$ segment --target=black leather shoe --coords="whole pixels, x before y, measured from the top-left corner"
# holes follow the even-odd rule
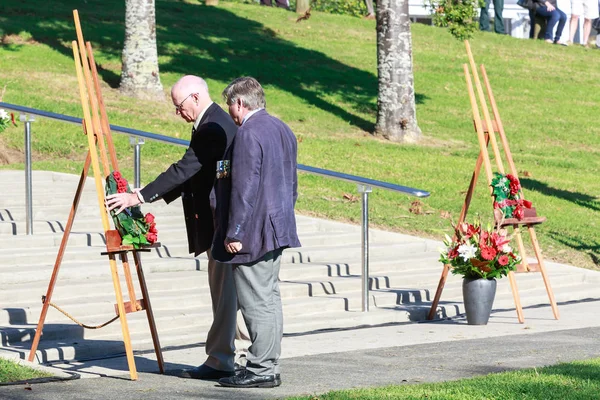
[[[248,370],[244,370],[234,376],[226,378],[219,379],[219,384],[226,387],[243,388],[252,388],[256,387],[261,388],[271,388],[279,386],[281,383],[281,378],[277,375],[257,375]]]
[[[186,369],[181,372],[178,376],[185,378],[189,378],[205,380],[217,380],[223,378],[233,377],[236,373],[232,371],[227,371],[217,370],[206,365],[203,364],[198,367],[191,369]]]

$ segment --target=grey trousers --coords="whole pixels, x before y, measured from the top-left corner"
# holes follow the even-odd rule
[[[246,369],[258,375],[272,375],[280,373],[279,368],[279,359],[281,352],[281,342],[283,334],[283,318],[282,305],[279,287],[279,274],[282,248],[268,253],[261,259],[250,264],[234,264],[233,273],[238,296],[238,303],[250,335],[251,345],[248,350],[247,357]]]
[[[207,336],[205,349],[208,357],[204,364],[215,369],[225,371],[234,371],[234,362],[245,363],[245,354],[249,346],[249,336],[246,326],[242,319],[238,322],[238,303],[232,265],[218,262],[213,259],[209,251],[207,251],[208,259],[208,279],[212,302],[213,322]]]

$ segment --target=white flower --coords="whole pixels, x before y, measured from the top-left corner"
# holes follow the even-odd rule
[[[9,119],[9,115],[4,109],[0,109],[0,119],[4,119],[8,120]]]
[[[502,252],[506,253],[510,253],[512,252],[512,248],[511,247],[507,242],[502,248]]]
[[[470,244],[463,244],[459,246],[458,251],[459,255],[462,257],[465,262],[474,257],[475,257],[477,249],[474,245]]]

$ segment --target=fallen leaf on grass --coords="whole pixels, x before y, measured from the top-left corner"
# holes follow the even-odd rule
[[[532,177],[532,173],[528,171],[524,170],[522,171],[520,171],[521,176],[526,177]]]
[[[420,201],[416,200],[412,202],[411,201],[411,205],[409,208],[409,212],[410,212],[417,215],[423,214],[423,209],[422,204]]]
[[[443,210],[440,213],[440,217],[444,219],[451,219],[452,217],[450,212]]]
[[[356,196],[349,193],[344,193],[343,195],[343,199],[347,200],[351,202],[355,202],[359,200],[360,199]]]

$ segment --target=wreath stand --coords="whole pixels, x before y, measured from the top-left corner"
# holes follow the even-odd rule
[[[89,148],[59,249],[46,295],[42,298],[43,306],[28,359],[31,363],[35,356],[49,305],[57,307],[50,302],[57,279],[59,270],[91,163],[93,170],[99,208],[106,239],[106,251],[100,254],[108,256],[116,298],[115,310],[118,315],[107,323],[94,327],[83,325],[63,311],[58,309],[83,327],[96,329],[106,325],[116,319],[120,319],[130,376],[133,381],[138,378],[130,337],[126,314],[139,311],[146,310],[148,320],[160,372],[164,374],[164,362],[140,257],[140,252],[149,252],[151,247],[160,247],[158,243],[138,249],[131,246],[123,246],[118,231],[110,229],[108,213],[105,204],[104,190],[102,182],[110,173],[108,158],[104,141],[105,137],[110,156],[112,169],[117,172],[118,165],[107,116],[100,88],[98,76],[90,42],[84,43],[78,13],[75,9],[73,13],[78,41],[72,41],[73,52],[82,106],[84,115],[83,130],[87,136]],[[128,257],[128,253],[132,254],[143,298],[136,298]],[[116,259],[117,254],[121,260],[128,293],[130,300],[124,303],[120,279],[118,275]],[[98,145],[103,171],[100,171],[97,146]]]
[[[477,134],[480,147],[480,151],[462,209],[459,217],[458,224],[464,223],[482,164],[484,165],[491,196],[492,190],[491,183],[493,176],[490,158],[488,151],[488,144],[491,143],[497,168],[501,174],[505,174],[501,156],[495,134],[498,133],[510,171],[513,176],[518,177],[500,117],[484,65],[480,65],[481,71],[487,92],[494,119],[491,118],[469,43],[465,41],[471,72],[467,64],[463,65],[473,116],[474,127]],[[496,227],[513,227],[522,260],[517,266],[517,273],[536,272],[541,272],[555,319],[559,319],[559,313],[545,268],[542,253],[536,235],[534,226],[543,223],[547,218],[537,216],[535,208],[525,209],[524,218],[520,220],[513,218],[503,219],[502,215],[495,214]],[[432,320],[437,312],[437,307],[446,281],[450,266],[445,264],[442,273],[435,296],[428,315],[428,320]],[[524,323],[523,313],[514,272],[510,271],[508,275],[515,304],[519,323]],[[520,230],[523,226],[527,227],[535,255],[538,263],[528,263]],[[483,111],[484,122],[481,118],[472,82],[471,74],[472,74],[480,104]],[[524,198],[521,189],[519,193],[520,198]],[[457,233],[454,238],[456,241]]]

